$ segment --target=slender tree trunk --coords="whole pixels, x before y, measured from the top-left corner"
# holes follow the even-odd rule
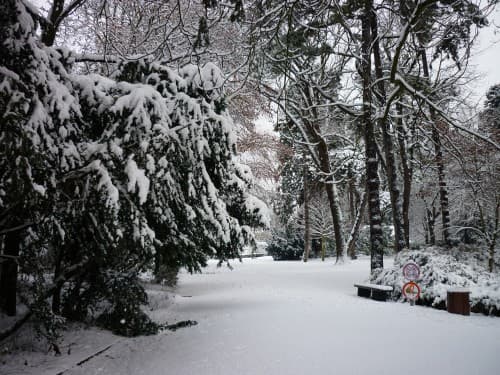
[[[310,195],[309,191],[308,186],[307,166],[304,166],[304,174],[303,178],[304,186],[304,229],[304,250],[303,261],[307,263],[311,248],[311,231],[310,214],[309,201]]]
[[[432,210],[426,207],[427,225],[428,232],[429,236],[429,244],[431,245],[435,245],[435,233],[434,229],[435,225],[435,216],[436,218],[435,212],[435,208],[433,205]]]
[[[324,236],[322,234],[321,239],[321,260],[324,261],[326,256],[326,245]]]
[[[154,270],[153,272],[155,276],[155,281],[159,283],[160,281],[161,283],[161,266],[163,262],[163,258],[161,253],[160,251],[156,251],[154,255]]]
[[[493,232],[492,237],[490,241],[489,248],[489,255],[488,266],[489,272],[494,272],[495,268],[495,250],[496,242],[498,234],[499,227],[500,211],[500,196],[497,196],[496,202],[495,219],[495,225],[493,229]]]
[[[356,259],[356,251],[355,247],[357,239],[359,235],[359,228],[360,230],[363,215],[366,208],[367,198],[367,193],[363,192],[361,197],[361,201],[359,206],[355,220],[353,224],[352,228],[348,242],[347,248],[347,252],[351,259]]]
[[[399,187],[394,149],[393,139],[390,133],[389,124],[387,119],[381,119],[378,121],[382,132],[383,144],[386,166],[386,171],[391,203],[394,232],[394,251],[398,254],[405,246],[405,236],[403,222],[401,194]],[[373,44],[373,52],[376,78],[377,80],[377,97],[381,106],[385,106],[386,102],[386,95],[385,84],[383,78],[382,63],[379,49],[378,28],[376,15],[374,9],[371,13],[371,28]]]
[[[64,302],[62,314],[65,317],[71,320],[79,320],[81,311],[80,313],[78,306],[79,302],[81,299],[81,294],[80,292],[82,288],[82,278],[76,278],[75,283]]]
[[[355,198],[356,200],[355,193],[356,188],[355,185],[355,181],[353,177],[351,177],[348,184],[349,188],[348,192],[349,200],[349,206],[350,222],[351,226],[353,226],[355,222],[356,218],[356,205]]]
[[[21,240],[21,235],[19,231],[14,231],[6,234],[5,237],[5,248],[4,255],[8,256],[2,264],[2,268],[0,282],[0,295],[1,309],[9,316],[16,316],[17,294],[17,287],[18,267],[17,258],[19,255]]]
[[[442,226],[442,231],[444,243],[448,246],[451,246],[450,235],[450,218],[449,207],[448,190],[446,180],[441,140],[439,132],[437,127],[438,123],[436,114],[433,107],[429,107],[431,119],[433,123],[432,130],[432,138],[435,150],[435,160],[438,171],[438,179],[441,210]],[[429,81],[429,70],[427,60],[426,52],[424,48],[421,48],[421,55],[424,77]]]
[[[329,200],[330,208],[332,215],[334,229],[336,249],[336,261],[338,262],[344,260],[345,249],[345,245],[343,233],[342,222],[342,212],[340,207],[340,203],[337,191],[336,185],[331,181],[326,183],[325,187]]]
[[[439,132],[434,125],[432,132],[432,136],[435,147],[435,159],[438,170],[439,189],[441,210],[443,238],[444,243],[448,246],[451,246],[450,239],[450,219],[449,208],[448,191],[445,174],[445,169],[443,159],[442,147]]]
[[[371,272],[383,268],[383,235],[382,231],[379,189],[380,182],[378,174],[378,169],[377,148],[374,130],[374,126],[371,115],[372,93],[371,86],[372,82],[371,75],[371,49],[372,45],[371,30],[371,14],[373,6],[373,0],[364,0],[364,7],[362,17],[362,38],[361,49],[362,59],[361,64],[363,91],[363,109],[362,122],[364,130],[365,146],[366,172],[366,190],[369,210],[370,232],[371,256]]]
[[[427,221],[427,211],[425,211],[424,218],[422,222],[424,231],[425,243],[427,245],[429,245],[430,244],[429,233]]]
[[[401,104],[397,103],[397,107],[398,117],[396,121],[396,128],[402,167],[403,171],[403,206],[402,213],[406,247],[410,248],[410,229],[409,212],[411,193],[413,171],[408,158],[405,139],[406,139],[406,132],[404,128],[402,116],[403,112]]]
[[[62,285],[55,287],[54,293],[52,297],[52,312],[55,314],[60,314],[60,310],[61,296]],[[61,273],[62,258],[63,254],[62,248],[63,244],[59,244],[59,248],[56,253],[55,260],[54,278],[54,283],[60,277]]]
[[[320,164],[320,168],[322,172],[326,177],[324,185],[328,199],[333,222],[335,239],[337,262],[343,259],[345,251],[345,246],[343,232],[343,221],[341,208],[336,185],[331,172],[330,161],[328,150],[328,146],[325,139],[321,134],[321,131],[318,124],[305,121],[305,124],[309,133],[313,135],[313,139],[317,144],[318,156]],[[313,100],[311,91],[306,93],[311,105]],[[314,109],[314,118],[319,119],[320,117],[315,108]]]

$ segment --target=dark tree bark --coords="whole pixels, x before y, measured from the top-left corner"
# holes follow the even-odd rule
[[[326,253],[326,244],[324,236],[321,236],[321,240],[320,238],[321,244],[321,260],[324,261],[325,261]]]
[[[318,153],[321,165],[322,172],[327,176],[324,186],[328,198],[330,211],[332,216],[336,248],[336,256],[338,262],[340,260],[344,257],[345,247],[342,224],[342,216],[339,199],[336,187],[333,180],[333,176],[331,174],[330,162],[328,152],[328,148],[323,137],[319,136],[315,139],[318,143]]]
[[[349,210],[349,211],[351,226],[354,226],[354,224],[356,220],[356,193],[355,180],[351,175],[350,177],[348,187]]]
[[[47,23],[43,27],[41,38],[42,42],[47,46],[52,46],[54,43],[58,28],[61,21],[60,18],[64,10],[64,0],[53,0],[51,8],[48,15]]]
[[[311,231],[310,214],[309,203],[310,195],[308,187],[308,175],[307,166],[304,166],[303,178],[304,190],[304,250],[303,261],[307,263],[311,249]]]
[[[432,122],[432,138],[435,150],[435,161],[438,172],[438,178],[441,212],[443,241],[447,246],[451,246],[450,235],[450,218],[449,207],[448,190],[446,180],[441,139],[438,128],[438,120],[434,109],[430,105],[429,109]],[[425,48],[421,48],[421,55],[424,77],[428,80],[430,76]]]
[[[361,226],[362,218],[364,214],[366,208],[367,200],[367,196],[365,192],[361,195],[361,200],[354,223],[353,224],[350,236],[347,247],[347,253],[351,259],[356,259],[356,255],[355,246],[357,239],[359,235],[359,230]]]
[[[435,233],[434,229],[435,225],[435,208],[433,205],[432,210],[426,207],[427,226],[428,234],[428,240],[430,245],[435,245],[436,241],[435,240]]]
[[[410,230],[409,211],[411,194],[413,170],[410,164],[407,151],[406,143],[405,141],[407,136],[403,125],[402,113],[403,113],[401,104],[397,103],[397,107],[398,117],[396,121],[396,128],[400,155],[403,172],[403,204],[402,213],[406,247],[409,248],[410,244]]]
[[[494,272],[495,270],[495,249],[498,235],[500,218],[500,198],[498,195],[496,200],[495,217],[495,225],[494,225],[492,237],[490,241],[489,247],[489,251],[488,268],[489,272]]]
[[[390,196],[392,212],[392,216],[394,231],[394,251],[398,254],[405,246],[405,236],[403,224],[402,205],[398,178],[394,152],[394,146],[392,137],[390,133],[388,120],[385,117],[378,120],[382,132],[383,144],[386,167],[385,169],[386,173]],[[375,10],[371,11],[371,26],[374,63],[375,67],[375,73],[377,81],[376,90],[376,96],[382,108],[386,103],[386,93],[379,47],[378,30],[377,20]]]
[[[371,14],[373,6],[373,0],[364,0],[363,7],[363,13],[361,17],[362,25],[362,38],[361,49],[362,59],[360,63],[362,77],[363,93],[363,109],[362,122],[364,131],[365,147],[366,177],[366,189],[369,211],[371,254],[371,270],[372,272],[383,267],[383,236],[381,222],[381,218],[379,188],[380,182],[378,174],[378,169],[377,148],[371,112],[372,99],[371,56],[372,39],[371,32]]]
[[[63,256],[62,245],[58,244],[55,256],[54,283],[61,275],[62,258]],[[52,298],[52,312],[55,314],[60,314],[61,300],[61,295],[62,285],[55,288]]]
[[[438,171],[439,190],[441,210],[442,226],[442,230],[443,240],[446,245],[449,246],[451,245],[450,238],[450,221],[449,204],[447,182],[446,184],[445,168],[443,158],[442,146],[439,132],[436,127],[436,124],[433,124],[432,135],[433,142],[435,147],[435,159]]]
[[[424,214],[424,218],[422,222],[423,227],[424,231],[425,244],[428,245],[430,240],[429,238],[429,234],[427,222],[427,210]]]
[[[0,282],[0,295],[1,309],[9,316],[16,316],[17,294],[17,287],[18,267],[17,258],[19,254],[21,242],[21,235],[19,231],[13,231],[7,233],[5,236],[5,248],[4,255],[6,255],[2,264],[2,268]]]
[[[43,43],[47,46],[51,46],[54,44],[57,33],[62,21],[67,17],[75,10],[88,0],[75,0],[69,1],[67,6],[65,8],[65,0],[53,0],[51,7],[48,14],[48,18],[42,24],[42,30],[41,39]]]

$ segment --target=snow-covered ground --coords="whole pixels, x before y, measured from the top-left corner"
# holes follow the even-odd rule
[[[358,297],[352,283],[367,280],[369,263],[367,258],[337,266],[330,261],[290,262],[273,262],[271,258],[263,257],[234,264],[234,270],[216,267],[212,262],[204,273],[196,275],[182,274],[174,301],[162,300],[161,293],[153,295],[153,316],[160,321],[197,320],[199,325],[151,336],[130,339],[121,338],[94,329],[75,332],[80,337],[66,337],[65,342],[75,341],[71,355],[41,357],[27,352],[3,358],[7,363],[0,367],[1,374],[56,374],[66,369],[65,375],[85,374],[148,375],[230,375],[292,375],[351,374],[398,375],[402,374],[477,375],[500,374],[500,318],[479,315],[461,316],[429,308],[391,302],[379,302]],[[80,365],[75,364],[90,354],[110,346],[108,350]]]

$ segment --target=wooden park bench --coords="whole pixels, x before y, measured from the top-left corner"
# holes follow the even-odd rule
[[[354,286],[358,288],[358,296],[362,297],[371,298],[378,301],[386,301],[388,297],[392,294],[393,287],[384,285],[368,284],[354,284]]]

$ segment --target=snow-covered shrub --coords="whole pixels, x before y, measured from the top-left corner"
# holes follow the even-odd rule
[[[487,272],[487,256],[481,252],[463,247],[459,248],[448,249],[437,247],[430,247],[420,250],[404,250],[395,256],[394,267],[389,269],[385,269],[372,276],[372,283],[394,286],[394,298],[402,300],[402,287],[405,282],[402,272],[403,266],[409,262],[414,262],[420,267],[421,277],[417,282],[422,291],[419,303],[442,309],[446,308],[447,291],[452,287],[464,287],[471,291],[470,298],[472,311],[495,315],[500,315],[500,274]]]
[[[120,275],[122,277],[117,277],[112,284],[107,286],[104,290],[108,293],[107,300],[111,301],[97,319],[97,324],[117,334],[125,336],[134,336],[146,334],[155,334],[160,327],[150,319],[142,310],[139,306],[147,303],[147,296],[145,291],[137,282],[133,285],[125,279],[127,278]],[[131,288],[124,288],[123,285],[131,285]]]
[[[274,260],[300,260],[302,257],[304,249],[304,243],[303,238],[300,234],[294,233],[289,234],[281,233],[274,233],[271,240],[268,245],[266,249],[267,253],[272,256]]]

